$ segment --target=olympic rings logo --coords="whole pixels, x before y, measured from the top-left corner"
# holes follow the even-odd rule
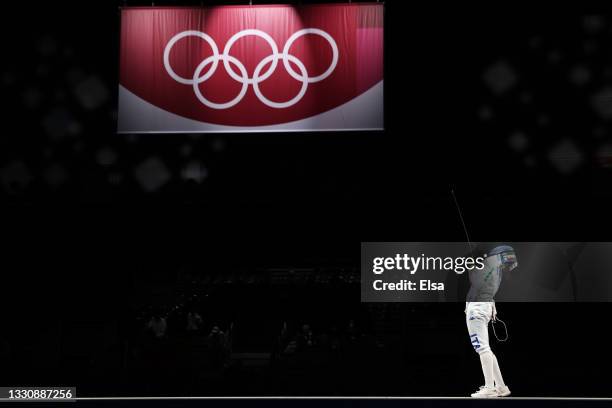
[[[165,47],[163,59],[166,71],[174,80],[182,84],[193,86],[194,93],[200,102],[211,109],[227,109],[236,105],[245,97],[249,84],[253,86],[254,93],[261,102],[270,107],[280,109],[292,106],[299,102],[305,94],[310,83],[320,82],[329,76],[335,70],[338,60],[338,47],[333,37],[323,30],[312,28],[297,30],[285,43],[282,53],[278,53],[278,46],[269,34],[257,29],[249,29],[243,30],[233,35],[226,44],[222,54],[220,54],[216,42],[207,34],[199,31],[191,30],[181,32],[172,37]],[[302,61],[293,55],[289,53],[291,47],[298,38],[308,34],[319,35],[328,41],[332,49],[332,60],[327,70],[318,76],[310,77]],[[190,36],[199,37],[208,43],[214,54],[202,60],[195,70],[192,78],[185,78],[177,75],[170,64],[170,52],[177,41]],[[276,70],[279,60],[282,60],[284,67],[291,77],[303,83],[296,97],[284,102],[274,102],[265,97],[259,88],[259,84],[269,78]],[[231,78],[243,85],[239,93],[234,99],[224,103],[215,103],[204,97],[198,86],[212,77],[216,70],[221,60],[225,69]],[[236,40],[246,36],[256,36],[265,40],[272,49],[272,54],[262,59],[254,69],[253,76],[249,77],[246,68],[242,62],[230,54],[231,49]],[[295,72],[290,63],[291,62],[296,65],[300,73]],[[263,74],[262,71],[267,64],[271,64]],[[236,66],[240,72],[236,73],[232,65]]]

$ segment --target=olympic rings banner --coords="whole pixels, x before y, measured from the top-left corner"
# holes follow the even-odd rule
[[[329,130],[383,130],[383,5],[375,3],[354,4],[223,6],[206,8],[152,7],[123,8],[121,14],[119,109],[118,132],[123,133],[320,131]]]

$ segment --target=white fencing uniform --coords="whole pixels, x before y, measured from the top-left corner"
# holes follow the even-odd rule
[[[501,284],[503,273],[508,272],[517,266],[516,256],[512,247],[503,245],[495,248],[485,257],[483,269],[474,269],[469,272],[469,277],[471,286],[468,293],[465,312],[466,316],[466,322],[471,343],[474,349],[480,356],[485,384],[480,390],[471,396],[480,397],[505,396],[511,394],[504,382],[497,359],[490,347],[488,328],[489,322],[496,317],[496,310],[494,298]]]

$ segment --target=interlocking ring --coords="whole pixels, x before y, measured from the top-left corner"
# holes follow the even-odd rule
[[[245,96],[249,85],[253,85],[253,90],[257,98],[264,104],[270,107],[280,109],[292,106],[299,102],[305,94],[309,84],[321,81],[328,77],[334,71],[338,61],[339,54],[337,45],[333,37],[323,30],[314,28],[306,28],[298,31],[291,35],[285,44],[282,53],[278,53],[278,46],[270,35],[258,29],[248,29],[240,31],[232,36],[226,44],[221,55],[216,43],[208,34],[199,31],[191,30],[181,32],[172,37],[165,47],[163,58],[166,71],[174,80],[182,84],[193,86],[194,93],[200,102],[211,109],[228,109],[239,103]],[[328,41],[332,49],[332,60],[329,67],[320,75],[313,77],[309,77],[306,67],[301,60],[289,53],[291,47],[298,38],[308,34],[319,35]],[[195,70],[192,78],[185,78],[178,75],[172,68],[170,64],[170,52],[178,40],[190,36],[194,36],[202,39],[210,45],[213,54],[202,61]],[[259,84],[269,78],[274,72],[280,59],[291,77],[303,83],[296,97],[284,102],[274,102],[265,97],[259,88]],[[200,90],[199,85],[213,76],[221,60],[230,78],[242,84],[239,94],[233,99],[224,103],[216,103],[205,98]],[[255,68],[253,77],[249,77],[245,65],[235,57],[230,55],[231,48],[236,41],[244,36],[256,36],[265,40],[270,46],[272,53],[260,61]],[[295,72],[290,62],[296,65],[300,73]],[[261,72],[267,64],[271,64],[264,73]],[[240,74],[236,73],[232,65],[236,66]],[[202,73],[209,66],[208,70]]]

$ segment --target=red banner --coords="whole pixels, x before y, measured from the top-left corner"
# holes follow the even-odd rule
[[[175,8],[154,7],[122,9],[120,59],[119,132],[222,132],[383,129],[383,5],[360,3],[299,6],[283,5],[249,6],[223,6],[207,8]]]

